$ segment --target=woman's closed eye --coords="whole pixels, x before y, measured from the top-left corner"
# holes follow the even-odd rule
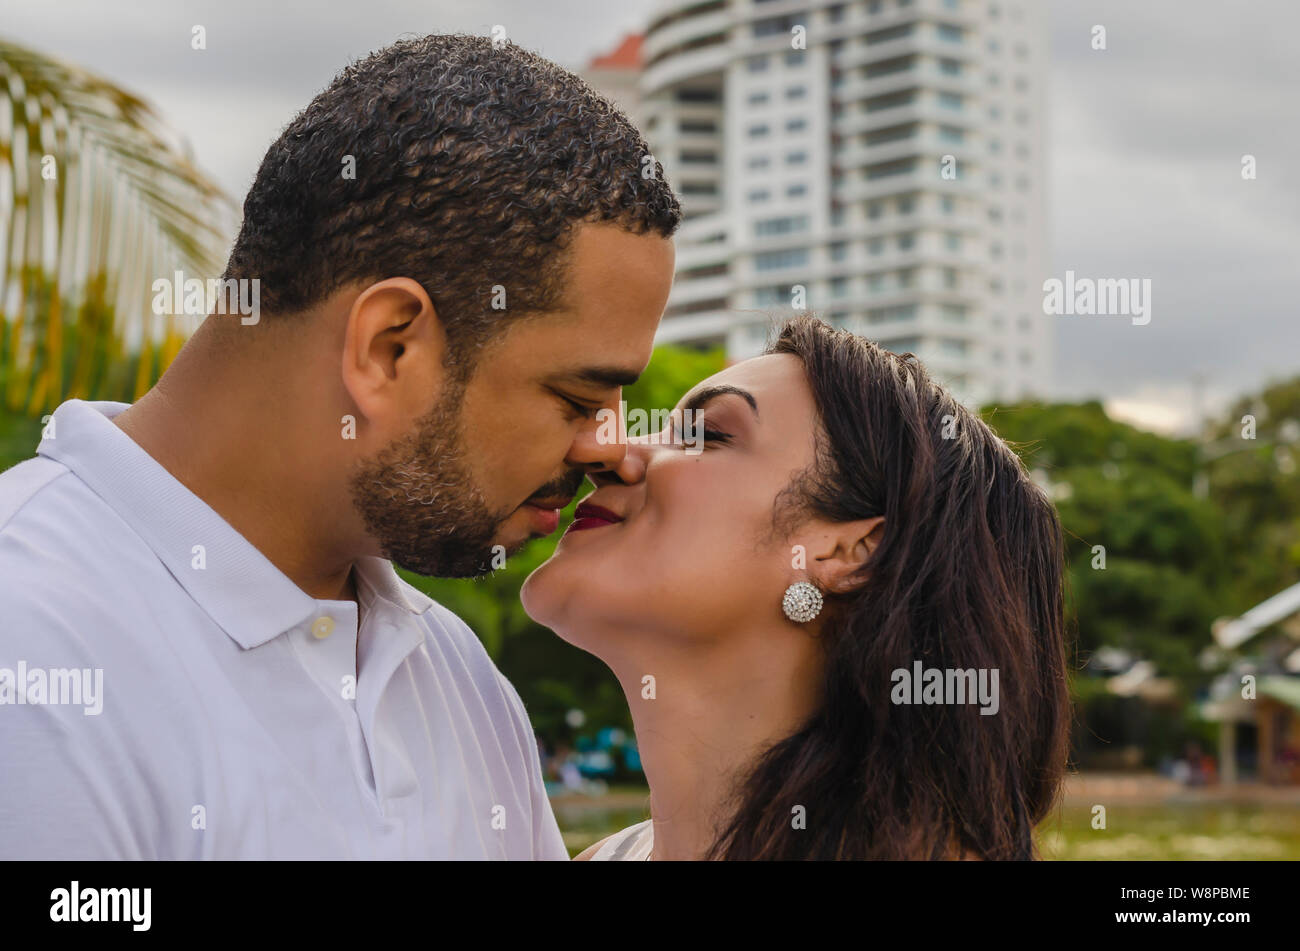
[[[708,426],[697,414],[690,425],[689,441],[679,418],[673,416],[673,423],[674,445],[682,445],[688,447],[701,441],[705,443],[727,443],[733,438],[732,434]]]

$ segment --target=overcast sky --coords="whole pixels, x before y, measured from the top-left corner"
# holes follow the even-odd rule
[[[1056,318],[1056,398],[1100,397],[1116,412],[1152,426],[1177,426],[1189,418],[1193,378],[1201,373],[1208,406],[1300,371],[1300,8],[1295,0],[1041,0],[1052,5],[1049,134],[1051,252],[1055,276],[1071,268],[1078,276],[1151,278],[1152,320],[1142,327],[1120,318]],[[267,147],[286,123],[347,63],[408,33],[459,31],[486,33],[501,23],[513,40],[576,68],[644,23],[654,0],[367,0],[363,3],[320,3],[303,0],[41,0],[0,0],[0,35],[81,65],[149,99],[190,142],[199,163],[240,202]],[[1092,24],[1106,25],[1109,49],[1097,53],[1089,45]],[[207,50],[189,48],[193,24],[207,28]],[[1241,156],[1257,157],[1258,179],[1241,179]]]

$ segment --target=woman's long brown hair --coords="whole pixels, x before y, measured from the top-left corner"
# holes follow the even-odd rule
[[[777,522],[791,512],[842,522],[884,515],[883,532],[862,587],[847,596],[827,596],[823,693],[819,709],[799,731],[767,749],[737,782],[727,825],[709,853],[719,859],[936,859],[962,856],[993,860],[1036,859],[1032,830],[1054,804],[1066,763],[1070,713],[1065,666],[1062,532],[1053,506],[1014,453],[985,423],[955,400],[911,355],[901,356],[805,315],[787,323],[768,352],[794,355],[803,362],[820,418],[819,459],[778,500]],[[915,660],[926,668],[998,670],[998,713],[982,716],[979,703],[908,705],[891,702],[894,670],[912,671]]]

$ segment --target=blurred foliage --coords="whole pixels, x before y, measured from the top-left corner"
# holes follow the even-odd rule
[[[1074,659],[1077,728],[1073,748],[1085,766],[1090,755],[1120,745],[1140,745],[1147,765],[1179,753],[1186,740],[1212,741],[1212,734],[1190,703],[1217,671],[1201,667],[1200,654],[1210,643],[1210,627],[1218,617],[1235,616],[1300,579],[1300,487],[1291,453],[1300,453],[1293,420],[1300,419],[1299,377],[1242,400],[1221,417],[1208,422],[1203,440],[1166,438],[1108,418],[1099,403],[986,407],[981,415],[1014,446],[1039,481],[1050,488],[1067,536],[1067,610],[1078,653]],[[1081,673],[1100,647],[1119,647],[1154,663],[1160,676],[1174,679],[1178,690],[1172,706],[1157,708],[1107,692],[1104,680]],[[1243,438],[1241,417],[1249,412],[1256,416],[1255,439]],[[1104,571],[1093,546],[1104,547]]]

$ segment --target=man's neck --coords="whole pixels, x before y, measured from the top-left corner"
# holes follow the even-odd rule
[[[265,368],[223,365],[222,361],[204,357],[209,342],[192,338],[158,384],[113,421],[164,468],[215,511],[309,596],[323,600],[357,599],[351,569],[356,554],[339,535],[339,502],[325,473],[332,460],[315,453],[294,394],[304,389],[284,380],[285,367],[275,376]]]

